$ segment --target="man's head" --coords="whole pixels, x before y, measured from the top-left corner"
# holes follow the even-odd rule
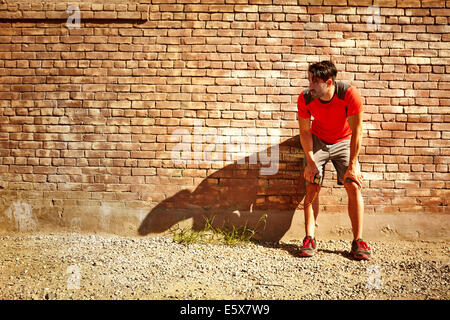
[[[337,73],[337,70],[334,64],[330,61],[320,61],[322,62],[315,63],[309,66],[308,70],[308,74],[309,86],[310,92],[313,98],[320,98],[327,95],[334,84]]]

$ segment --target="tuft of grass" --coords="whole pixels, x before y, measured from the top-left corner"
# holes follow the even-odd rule
[[[188,244],[195,243],[199,242],[202,238],[202,232],[195,231],[190,228],[177,228],[179,227],[170,230],[170,232],[175,242],[180,243]]]
[[[249,228],[246,221],[245,226],[238,227],[233,225],[230,227],[225,227],[223,224],[222,227],[213,227],[214,218],[205,218],[205,224],[202,230],[197,231],[189,227],[183,228],[176,227],[170,230],[170,232],[175,242],[184,244],[201,243],[223,243],[229,245],[237,245],[251,242],[254,238],[260,228],[260,224],[264,224],[264,230],[266,225],[267,214],[263,214],[258,221],[254,229]]]

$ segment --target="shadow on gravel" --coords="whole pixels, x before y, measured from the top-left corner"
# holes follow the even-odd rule
[[[290,244],[284,243],[258,243],[261,245],[265,247],[276,249],[280,249],[285,251],[289,253],[291,256],[300,258],[299,255],[299,250],[301,243],[299,243],[299,245],[288,243]]]
[[[280,249],[285,251],[287,252],[292,256],[296,258],[303,259],[311,259],[307,257],[300,257],[299,254],[299,250],[301,246],[301,245],[300,241],[298,244],[286,243],[272,243],[262,242],[260,243],[256,242],[256,243],[265,247],[276,249]],[[318,254],[322,252],[324,253],[328,253],[342,256],[350,260],[355,260],[349,251],[341,250],[336,250],[322,249],[318,248],[317,253],[318,251]]]
[[[260,241],[279,241],[290,228],[295,210],[304,197],[305,193],[305,186],[302,172],[304,167],[299,135],[244,158],[215,172],[204,179],[193,192],[187,189],[183,190],[161,202],[151,210],[142,222],[138,230],[139,235],[155,234],[167,231],[179,223],[188,219],[192,219],[192,229],[198,231],[203,230],[206,218],[216,228],[244,227],[256,231],[254,239]],[[263,216],[265,223],[260,223]]]
[[[324,249],[320,249],[319,247],[318,252],[330,253],[333,254],[340,255],[350,260],[355,260],[352,255],[351,255],[349,251],[341,250],[334,251],[332,250]]]

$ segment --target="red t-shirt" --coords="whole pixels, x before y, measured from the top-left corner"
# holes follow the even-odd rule
[[[335,86],[335,93],[332,99],[328,102],[323,102],[319,99],[313,99],[310,93],[309,89],[304,90],[299,96],[297,104],[299,117],[309,119],[313,117],[312,125],[310,131],[315,135],[324,141],[330,143],[336,143],[351,138],[352,131],[348,123],[347,117],[353,115],[360,113],[362,110],[362,102],[358,91],[353,87],[342,82],[336,81]]]

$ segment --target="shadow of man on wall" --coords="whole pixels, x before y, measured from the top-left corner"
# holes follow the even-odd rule
[[[192,229],[199,231],[204,229],[206,219],[212,222],[214,228],[241,227],[245,226],[256,231],[254,239],[261,241],[279,241],[290,228],[295,210],[303,199],[305,195],[305,185],[302,173],[304,169],[303,156],[298,135],[277,145],[273,145],[266,149],[246,157],[215,172],[204,179],[193,192],[185,189],[166,199],[154,207],[142,221],[138,230],[139,235],[163,233],[182,221],[192,218]],[[278,163],[270,163],[270,168],[275,170],[270,171],[267,162],[268,154]],[[264,216],[264,223],[260,220]]]

